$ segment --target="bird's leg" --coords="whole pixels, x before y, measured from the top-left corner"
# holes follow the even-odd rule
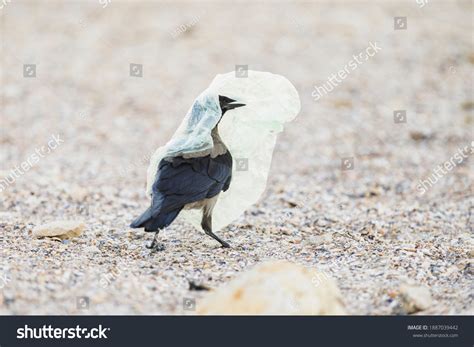
[[[151,243],[152,244],[145,246],[149,249],[154,250],[155,248],[155,247],[160,251],[164,250],[164,245],[162,244],[158,244],[157,246],[157,237],[159,233],[160,230],[159,230],[157,231],[156,231],[153,239]]]
[[[149,249],[153,249],[154,248],[157,241],[158,240],[156,240],[159,233],[159,231],[157,231],[157,233],[156,231],[153,239],[151,243],[151,244],[145,246]]]
[[[206,213],[206,210],[204,210],[201,225],[206,234],[210,236],[220,243],[224,248],[229,248],[230,246],[229,244],[221,239],[216,235],[212,232],[212,215]]]

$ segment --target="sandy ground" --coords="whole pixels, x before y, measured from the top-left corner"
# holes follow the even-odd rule
[[[431,1],[420,8],[416,1],[371,4],[367,2],[312,2],[291,4],[283,2],[199,3],[122,2],[114,0],[104,8],[99,2],[10,2],[0,10],[1,58],[0,178],[7,176],[57,135],[61,144],[47,154],[0,192],[0,314],[184,314],[183,299],[201,299],[204,293],[189,290],[189,280],[215,289],[250,267],[267,259],[287,259],[325,272],[337,281],[349,314],[400,314],[397,291],[403,282],[429,287],[433,302],[424,313],[441,314],[473,313],[473,233],[474,213],[472,156],[467,155],[422,195],[418,184],[473,140],[473,87],[472,1]],[[300,93],[303,111],[278,140],[267,190],[260,202],[219,234],[234,247],[221,250],[216,243],[186,224],[176,223],[160,236],[166,250],[152,254],[144,247],[152,235],[127,228],[131,220],[149,204],[144,192],[148,155],[169,138],[193,100],[217,74],[234,70],[235,64],[248,64],[250,68],[282,74],[292,81]],[[83,235],[69,241],[36,240],[30,235],[34,226],[61,219],[82,220],[87,225]],[[371,43],[377,42],[381,50],[358,66],[328,94],[315,101],[311,93]],[[407,16],[407,30],[394,30],[394,16]],[[143,77],[130,77],[129,63],[143,64]],[[393,110],[406,110],[407,123],[394,123]],[[23,77],[24,64],[36,64],[36,77]],[[341,160],[353,157],[352,170],[342,170]]]

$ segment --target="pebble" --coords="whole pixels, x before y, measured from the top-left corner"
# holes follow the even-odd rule
[[[77,237],[81,235],[85,227],[85,223],[78,221],[57,221],[46,224],[37,226],[32,230],[32,235],[37,238],[49,237],[54,238],[58,238],[62,240]]]
[[[89,246],[84,249],[85,254],[86,253],[94,254],[98,254],[101,253],[100,249],[95,246]]]
[[[405,312],[409,314],[415,313],[421,311],[426,310],[432,306],[433,302],[429,289],[423,286],[408,284],[404,284],[400,286],[399,293],[399,300],[402,307]]]
[[[256,266],[252,269],[240,274],[228,284],[221,287],[205,296],[198,306],[197,314],[204,314],[217,315],[221,314],[268,315],[282,314],[291,315],[340,315],[345,313],[342,297],[334,280],[326,274],[286,261],[271,261]]]

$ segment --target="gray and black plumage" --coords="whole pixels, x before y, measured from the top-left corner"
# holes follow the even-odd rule
[[[222,240],[212,232],[212,211],[220,193],[225,191],[230,187],[232,176],[232,158],[231,154],[219,136],[217,123],[211,133],[213,141],[213,147],[209,153],[203,153],[187,154],[186,156],[166,157],[159,162],[157,174],[152,186],[152,195],[151,206],[140,216],[131,223],[131,228],[143,228],[148,232],[156,232],[155,237],[149,248],[154,248],[156,244],[156,237],[159,231],[170,225],[183,209],[202,209],[202,215],[201,225],[205,233],[217,240],[224,247],[229,247],[228,243]],[[219,100],[222,116],[228,111],[245,105],[224,96],[219,96]]]

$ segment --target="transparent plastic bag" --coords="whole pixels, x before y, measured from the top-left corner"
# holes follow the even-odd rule
[[[248,70],[248,77],[236,77],[234,72],[218,75],[214,79],[209,87],[197,99],[173,137],[164,147],[159,148],[152,158],[148,174],[148,193],[150,194],[158,162],[169,153],[180,153],[198,151],[212,147],[212,137],[209,145],[210,132],[217,122],[215,105],[216,101],[220,112],[218,100],[219,95],[225,96],[247,105],[225,113],[218,126],[220,137],[230,152],[234,160],[231,185],[227,191],[221,193],[213,211],[213,230],[218,231],[239,217],[245,210],[258,201],[265,189],[277,136],[283,129],[284,124],[294,119],[300,110],[300,101],[298,93],[292,84],[282,76],[270,73]],[[197,210],[183,210],[179,218],[183,218],[200,230],[202,212]],[[192,113],[196,105],[208,104],[210,111],[200,110]],[[193,122],[203,127],[193,131]]]

